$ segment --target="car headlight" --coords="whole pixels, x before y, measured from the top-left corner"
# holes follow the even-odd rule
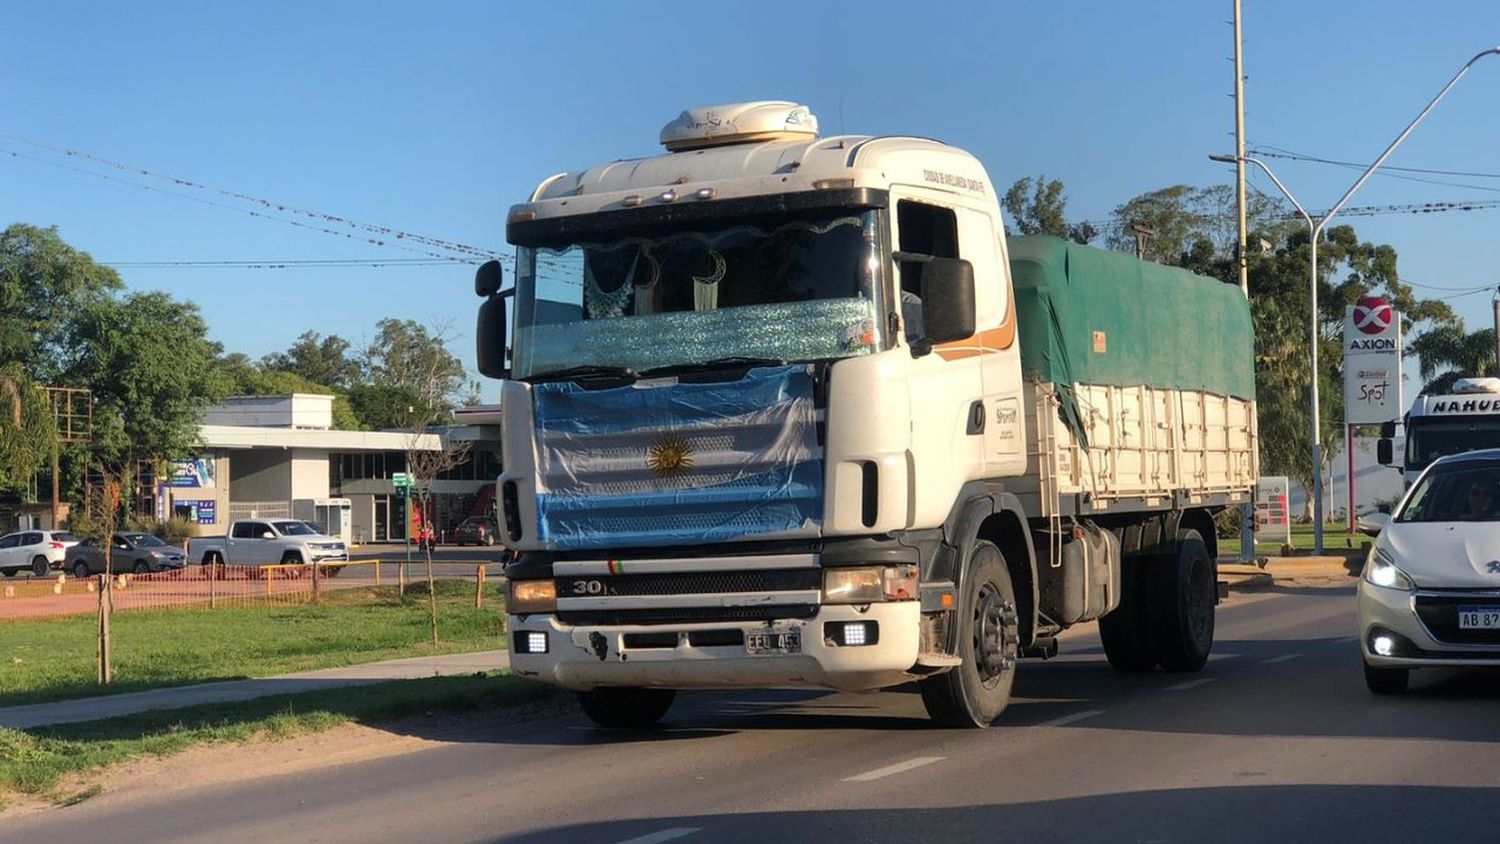
[[[918,597],[918,571],[915,565],[901,565],[863,568],[837,568],[825,570],[822,603],[831,604],[859,604],[890,600],[909,600]]]
[[[555,583],[550,580],[532,580],[510,581],[510,593],[507,608],[508,612],[521,615],[555,611],[557,606]]]
[[[1383,548],[1377,546],[1372,552],[1366,567],[1366,580],[1376,586],[1410,592],[1414,587],[1412,580],[1397,567],[1391,554]]]

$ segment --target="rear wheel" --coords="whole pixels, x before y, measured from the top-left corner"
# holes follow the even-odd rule
[[[1410,669],[1405,668],[1377,667],[1365,662],[1364,667],[1364,674],[1367,686],[1372,693],[1382,695],[1399,694],[1404,692],[1408,689]]]
[[[489,547],[494,545],[496,541],[493,534],[487,532],[484,536],[483,542],[485,546]]]
[[[80,579],[88,578],[91,573],[88,565],[84,560],[79,560],[74,563],[72,569],[74,576]]]
[[[963,595],[956,618],[957,655],[963,662],[946,673],[923,679],[919,685],[925,708],[934,722],[951,727],[988,727],[1007,707],[1013,683],[1019,644],[1019,619],[1012,582],[1003,556],[997,547],[986,541],[978,540],[967,562]]]
[[[1118,671],[1135,673],[1150,671],[1155,667],[1157,659],[1152,640],[1152,631],[1148,614],[1147,573],[1147,560],[1137,553],[1123,557],[1121,565],[1121,598],[1119,606],[1099,620],[1099,630],[1104,650],[1110,665]]]
[[[151,571],[149,565],[143,561],[137,561],[133,567],[133,572],[136,574],[147,574]]]
[[[1201,535],[1195,530],[1185,530],[1178,533],[1175,549],[1150,562],[1147,585],[1151,599],[1150,618],[1157,661],[1168,672],[1196,672],[1205,665],[1213,644],[1217,592],[1213,564]]]
[[[577,693],[583,712],[599,726],[614,729],[645,729],[657,723],[667,713],[675,698],[676,690],[633,687],[608,687]]]
[[[47,559],[42,556],[37,556],[32,561],[31,568],[34,575],[38,577],[43,577],[47,575],[49,566]]]

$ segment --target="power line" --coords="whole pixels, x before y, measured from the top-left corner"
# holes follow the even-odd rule
[[[1419,183],[1500,193],[1500,187],[1477,185],[1433,179],[1427,179],[1385,171],[1390,170],[1401,170],[1411,172],[1414,168],[1384,167],[1375,174],[1388,178]],[[1326,164],[1363,171],[1368,165],[1351,162],[1346,162],[1295,153],[1287,153],[1256,149],[1251,152],[1255,155],[1265,157]],[[1500,178],[1498,174],[1470,173],[1465,175],[1484,178]],[[1414,172],[1443,172],[1439,171],[1416,170]]]
[[[1368,167],[1367,163],[1350,162],[1310,155],[1267,144],[1252,150],[1251,154],[1261,156],[1291,159],[1349,167],[1357,167],[1361,169]],[[1435,175],[1442,175],[1472,178],[1485,178],[1500,179],[1500,173],[1492,173],[1408,167],[1393,165],[1384,165],[1379,172],[1394,171]]]
[[[267,199],[238,191],[216,187],[146,168],[113,160],[80,150],[37,141],[0,130],[0,138],[71,157],[80,158],[121,171],[167,181],[179,186],[217,194],[280,213],[301,216],[329,224],[339,225],[398,240],[411,242],[468,256],[487,259],[497,257],[498,253],[451,240],[412,233],[391,227],[361,221],[346,217],[315,211],[290,204]],[[394,245],[383,241],[369,240],[378,245]],[[280,217],[271,216],[270,219],[293,222]]]
[[[391,268],[466,265],[466,260],[456,257],[444,258],[380,259],[268,259],[222,260],[167,259],[159,260],[105,261],[98,262],[118,269],[159,268],[198,268],[221,269],[241,268],[262,269],[360,267]]]

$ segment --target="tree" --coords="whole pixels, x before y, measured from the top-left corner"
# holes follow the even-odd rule
[[[1463,377],[1491,376],[1497,373],[1495,329],[1488,328],[1466,333],[1461,320],[1449,323],[1436,325],[1415,338],[1408,344],[1407,353],[1417,357],[1419,375],[1424,381],[1422,394],[1443,394],[1451,392],[1454,382]]]
[[[18,362],[0,366],[0,492],[25,493],[30,487],[32,478],[45,464],[56,436],[46,398],[38,388],[24,376]]]
[[[364,354],[365,367],[370,383],[378,387],[402,389],[414,393],[425,407],[447,410],[460,401],[471,400],[478,390],[477,383],[469,380],[463,365],[445,346],[450,335],[445,324],[431,330],[415,321],[386,318],[377,323],[377,336],[367,347]]]
[[[1097,229],[1087,221],[1069,225],[1066,219],[1066,200],[1063,183],[1059,180],[1049,180],[1043,175],[1034,180],[1028,177],[1017,180],[1007,191],[1002,200],[1003,207],[1015,222],[1019,232],[1024,235],[1042,234],[1068,238],[1080,243],[1088,243],[1098,235]]]
[[[226,385],[216,364],[219,347],[207,339],[207,328],[195,304],[178,301],[161,292],[148,292],[94,300],[72,319],[67,338],[69,351],[63,375],[65,382],[89,387],[93,391],[96,444],[102,455],[115,461],[122,458],[164,460],[190,453],[197,443],[200,412],[204,406],[220,397]]]
[[[61,239],[56,228],[44,228],[16,223],[0,232],[0,363],[17,362],[27,377],[44,384],[55,378],[67,353],[66,346],[70,321],[81,309],[123,287],[116,271],[96,264],[88,254],[73,249]]]
[[[361,373],[359,363],[350,356],[351,343],[336,334],[322,337],[315,331],[307,331],[287,351],[268,355],[261,359],[260,369],[266,372],[283,372],[297,375],[309,382],[343,391],[360,382]]]
[[[353,386],[347,394],[352,413],[367,428],[377,430],[403,427],[412,416],[420,410],[424,414],[431,409],[415,391],[404,387],[365,385]]]

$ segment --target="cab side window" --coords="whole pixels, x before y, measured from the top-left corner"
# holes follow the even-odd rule
[[[898,251],[909,254],[945,258],[960,258],[958,246],[958,229],[956,215],[952,209],[901,199],[897,204]],[[923,263],[917,261],[899,261],[900,291],[899,295],[906,338],[909,343],[923,335],[921,288]]]

